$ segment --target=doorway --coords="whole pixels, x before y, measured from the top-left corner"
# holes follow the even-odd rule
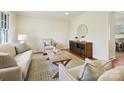
[[[116,12],[115,15],[115,51],[116,57],[119,57],[124,56],[124,12]]]

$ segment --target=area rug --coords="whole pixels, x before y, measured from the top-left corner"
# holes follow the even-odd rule
[[[59,81],[59,78],[56,78],[52,79],[52,76],[58,71],[58,67],[57,67],[48,60],[46,60],[47,58],[47,56],[43,56],[43,54],[41,53],[37,53],[39,54],[33,54],[32,59],[32,61],[30,65],[26,79],[26,81]],[[64,51],[65,54],[71,56],[72,58],[72,59],[66,66],[68,69],[76,66],[82,65],[84,61],[80,58],[74,55],[73,54],[66,51]]]

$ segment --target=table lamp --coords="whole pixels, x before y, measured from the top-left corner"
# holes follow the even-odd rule
[[[20,34],[19,33],[18,38],[19,43],[25,43],[27,39],[27,35],[25,34]]]

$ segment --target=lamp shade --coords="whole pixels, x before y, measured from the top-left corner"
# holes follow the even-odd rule
[[[21,41],[25,41],[27,39],[27,35],[23,34],[19,34],[18,36],[18,40]]]

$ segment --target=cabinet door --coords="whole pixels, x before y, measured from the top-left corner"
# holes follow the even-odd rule
[[[87,45],[86,43],[86,47],[85,52],[86,50],[86,55],[87,57],[91,57],[92,59],[92,43],[88,43]]]
[[[70,50],[72,50],[72,42],[70,40],[69,45]]]
[[[85,56],[85,44],[81,44],[80,50],[80,54],[83,56]]]

